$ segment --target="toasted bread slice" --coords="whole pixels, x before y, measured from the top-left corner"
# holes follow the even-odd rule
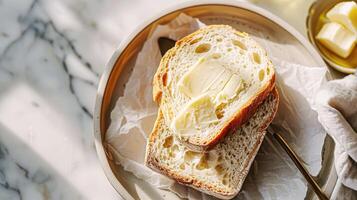
[[[275,74],[273,66],[266,53],[257,43],[245,33],[239,32],[227,25],[212,25],[201,29],[189,35],[178,41],[174,47],[167,52],[162,59],[153,81],[153,95],[154,101],[158,102],[166,124],[181,141],[189,148],[196,151],[204,151],[213,148],[224,135],[232,128],[238,127],[249,119],[259,105],[273,89],[275,84]],[[196,130],[181,129],[176,126],[179,116],[185,115],[185,108],[200,95],[208,95],[211,100],[214,107],[210,109],[215,115],[210,117],[210,121],[203,126],[195,124],[191,126]],[[227,81],[233,79],[233,76],[236,85],[231,87],[230,93],[222,95],[220,92],[225,90],[228,84]],[[189,123],[196,120],[188,119]],[[195,112],[201,112],[199,109]]]
[[[228,134],[225,138],[212,149],[206,152],[194,152],[189,149],[174,137],[171,131],[164,121],[162,111],[159,112],[153,131],[149,137],[147,146],[146,157],[146,165],[154,170],[167,176],[181,183],[213,196],[224,199],[230,199],[237,195],[241,188],[251,164],[255,157],[265,136],[265,130],[271,122],[274,117],[278,107],[279,97],[275,88],[258,108],[256,112],[250,119],[233,133]]]

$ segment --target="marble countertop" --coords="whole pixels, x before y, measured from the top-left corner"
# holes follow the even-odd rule
[[[141,22],[162,9],[178,2],[165,0],[146,1],[142,0],[129,1],[121,0],[0,0],[0,199],[120,199],[105,177],[95,152],[92,123],[94,103],[98,81],[106,63],[122,39]],[[312,0],[254,0],[252,2],[273,12],[289,22],[304,34],[304,20],[297,19],[293,13],[306,13]]]

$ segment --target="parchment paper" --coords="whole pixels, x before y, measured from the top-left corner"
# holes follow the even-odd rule
[[[131,172],[137,177],[147,181],[155,187],[172,190],[180,196],[190,199],[212,199],[209,195],[202,194],[188,187],[182,186],[144,166],[146,140],[152,129],[157,113],[157,106],[152,100],[152,79],[161,58],[157,42],[158,37],[164,36],[177,40],[205,25],[203,23],[184,14],[180,14],[176,19],[165,25],[158,26],[145,43],[137,58],[134,69],[124,92],[124,96],[119,98],[114,109],[111,114],[111,123],[106,135],[106,141],[114,151],[124,169]],[[277,82],[281,99],[277,115],[273,122],[284,130],[284,137],[303,159],[312,175],[317,175],[321,168],[321,154],[325,132],[317,120],[313,99],[318,89],[326,80],[326,69],[318,66],[303,66],[278,59],[274,54],[274,46],[281,45],[260,37],[259,42],[266,48],[276,68]],[[307,184],[287,155],[274,140],[266,137],[253,164],[249,174],[243,186],[242,192],[238,195],[237,199],[277,199],[304,199],[307,189]]]

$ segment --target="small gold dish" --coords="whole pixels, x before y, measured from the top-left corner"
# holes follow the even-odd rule
[[[332,67],[341,72],[346,73],[355,73],[357,69],[357,45],[353,50],[351,54],[346,58],[340,57],[325,47],[319,42],[315,38],[318,33],[321,29],[323,25],[329,21],[326,16],[327,12],[338,3],[347,0],[316,0],[311,6],[309,10],[307,19],[306,23],[307,29],[307,34],[310,41],[317,49],[325,61]]]

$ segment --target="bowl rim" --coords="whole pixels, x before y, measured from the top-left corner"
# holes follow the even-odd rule
[[[308,10],[308,14],[305,21],[307,38],[316,50],[320,55],[324,61],[328,63],[330,66],[338,71],[346,74],[350,74],[357,73],[357,68],[353,69],[354,68],[349,68],[341,66],[333,62],[324,55],[320,50],[316,44],[316,39],[315,41],[314,36],[311,29],[312,13],[311,15],[313,9],[318,6],[319,2],[319,0],[317,0],[311,4]],[[357,46],[355,47],[356,49],[357,47]]]
[[[187,1],[171,5],[156,13],[149,18],[141,23],[122,40],[107,63],[101,76],[99,81],[95,103],[93,123],[94,133],[94,141],[98,157],[102,168],[107,178],[112,186],[123,199],[134,199],[115,176],[109,164],[108,158],[104,146],[102,136],[106,134],[101,132],[101,122],[103,95],[106,89],[109,78],[114,68],[116,62],[122,53],[130,43],[142,30],[151,25],[161,18],[178,10],[196,6],[219,5],[236,7],[248,10],[258,14],[272,21],[284,29],[297,39],[306,49],[320,66],[327,68],[328,74],[330,73],[329,69],[316,50],[306,39],[303,35],[290,25],[279,17],[269,11],[255,5],[249,2],[230,0],[223,1],[215,0],[190,0]]]

